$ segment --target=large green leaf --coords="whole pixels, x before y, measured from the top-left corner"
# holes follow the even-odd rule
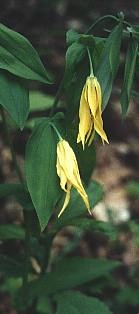
[[[14,74],[20,77],[22,77],[26,79],[35,80],[45,83],[51,83],[51,81],[48,74],[41,61],[38,54],[31,44],[25,37],[18,33],[10,29],[4,25],[0,23],[0,67],[1,69],[5,69]]]
[[[132,87],[134,78],[136,61],[138,50],[138,43],[136,39],[132,38],[131,37],[129,44],[128,50],[127,52],[125,65],[124,80],[121,92],[121,101],[122,111],[123,115],[125,115],[128,109],[129,104],[131,97]]]
[[[41,295],[45,295],[54,294],[60,291],[67,289],[71,289],[75,287],[83,284],[106,275],[115,268],[119,266],[119,262],[115,261],[111,261],[102,259],[91,259],[76,257],[64,259],[56,264],[51,273],[46,274],[37,280],[29,284],[29,293],[32,298]]]
[[[112,314],[112,312],[108,309],[107,305],[98,299],[97,298],[89,297],[79,292],[75,291],[69,291],[55,296],[55,299],[57,303],[57,309],[56,314]]]
[[[25,160],[26,167],[26,171],[27,185],[34,205],[40,222],[41,230],[43,230],[46,226],[53,211],[60,194],[60,190],[59,179],[56,172],[56,152],[57,140],[49,119],[43,118],[37,124],[27,144],[26,151],[26,162]]]
[[[103,109],[105,108],[108,102],[111,92],[112,88],[112,84],[117,72],[119,64],[120,56],[120,49],[122,36],[123,24],[121,21],[113,30],[110,34],[105,43],[105,45],[96,69],[96,73],[95,74],[101,86],[102,91],[103,103]]]
[[[22,80],[18,78],[18,80],[16,77],[5,71],[0,71],[0,105],[2,105],[9,113],[18,126],[22,129],[23,129],[26,120],[29,112],[29,93]]]
[[[23,240],[25,237],[25,232],[23,228],[21,226],[13,224],[8,224],[4,225],[0,225],[0,240],[15,239]]]

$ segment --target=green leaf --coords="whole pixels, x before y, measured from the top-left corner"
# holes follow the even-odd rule
[[[76,257],[71,258],[66,258],[56,264],[51,273],[46,274],[41,277],[37,280],[30,283],[28,288],[30,293],[29,298],[31,297],[33,298],[39,295],[45,295],[54,294],[58,292],[66,289],[70,289],[88,282],[106,275],[111,271],[117,267],[120,263],[116,261],[111,261],[103,259],[92,259]]]
[[[105,108],[108,102],[111,92],[112,88],[112,84],[117,72],[119,64],[120,54],[120,50],[122,34],[123,26],[122,22],[120,22],[113,30],[110,34],[105,43],[105,45],[99,60],[98,63],[97,69],[95,74],[101,86],[102,91],[103,105],[103,109]]]
[[[56,314],[85,314],[112,314],[112,312],[108,309],[107,305],[98,299],[97,298],[89,297],[85,295],[82,293],[75,291],[70,291],[57,295],[56,295],[54,299],[56,300],[57,304],[57,309]]]
[[[31,44],[25,37],[18,33],[5,26],[2,24],[0,24],[0,68],[8,71],[18,76],[26,79],[35,80],[45,83],[51,83],[51,81],[49,76],[40,59],[38,54]]]
[[[121,103],[122,111],[123,115],[125,115],[128,109],[129,104],[131,97],[132,87],[134,78],[136,61],[138,49],[138,43],[136,39],[132,38],[131,37],[129,44],[128,50],[127,52],[125,65],[124,80],[121,92]]]
[[[26,162],[25,160],[26,172],[27,184],[29,192],[37,213],[41,228],[41,230],[44,230],[52,214],[57,201],[60,195],[60,191],[59,179],[56,172],[56,151],[57,141],[56,136],[52,127],[49,119],[43,118],[37,124],[27,144],[26,151]]]
[[[81,34],[77,33],[75,30],[71,29],[67,31],[66,36],[66,41],[68,46],[72,45],[74,42],[78,41],[79,37],[80,39]]]
[[[10,224],[5,224],[7,225],[0,225],[0,240],[16,239],[23,240],[25,237],[25,232],[23,228],[21,226],[13,224],[14,225]]]
[[[45,94],[39,91],[33,91],[33,90],[29,92],[30,106],[30,110],[31,112],[36,111],[40,111],[44,110],[49,109],[52,107],[54,101],[54,97],[50,95]]]
[[[66,65],[64,77],[64,80],[66,88],[68,87],[71,82],[70,81],[72,78],[75,71],[75,67],[80,63],[84,56],[86,51],[84,45],[81,44],[77,42],[75,42],[71,45],[70,45],[66,53]]]
[[[18,78],[18,80],[16,77],[5,71],[0,71],[0,87],[1,85],[0,92],[0,105],[2,105],[9,113],[17,125],[18,125],[22,130],[24,126],[29,112],[29,94],[27,89],[24,84],[23,80],[22,80]]]

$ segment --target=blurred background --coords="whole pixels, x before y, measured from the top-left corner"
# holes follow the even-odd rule
[[[97,144],[97,166],[95,171],[92,175],[92,179],[96,180],[104,186],[104,196],[101,202],[97,204],[94,210],[94,214],[97,219],[111,222],[115,229],[116,235],[114,240],[108,239],[104,234],[92,232],[87,232],[77,241],[77,245],[73,250],[78,248],[78,253],[82,256],[99,256],[117,259],[122,261],[123,265],[118,275],[118,289],[113,286],[114,294],[114,301],[117,307],[118,313],[137,314],[139,310],[139,223],[139,140],[139,99],[132,98],[126,119],[122,121],[121,114],[121,110],[117,90],[121,87],[124,73],[124,65],[122,62],[126,49],[126,45],[122,47],[121,64],[110,101],[104,114],[104,123],[106,132],[110,141],[110,145],[101,146],[100,140]],[[45,109],[40,112],[40,108],[36,106],[37,96],[43,109],[47,102],[49,108],[53,100],[63,73],[65,61],[66,43],[66,31],[71,28],[79,32],[84,32],[98,17],[108,14],[116,14],[122,10],[126,20],[134,24],[139,24],[139,0],[133,0],[129,2],[125,0],[98,1],[86,0],[30,0],[26,1],[18,0],[1,1],[0,18],[1,23],[19,32],[29,39],[38,52],[44,64],[51,74],[53,73],[55,82],[54,85],[46,86],[38,82],[32,82],[30,86],[32,107],[31,117],[40,114],[46,115]],[[9,149],[5,140],[2,125],[0,123],[0,182],[12,182],[16,180]],[[18,222],[21,219],[19,205],[2,199],[0,202],[0,223]],[[25,129],[22,133],[13,126],[12,138],[21,167],[23,166],[24,155],[25,151],[25,145],[29,135],[29,130]],[[73,231],[70,228],[63,231],[55,241],[54,246],[54,254],[58,254],[68,242],[72,242]],[[11,308],[10,300],[6,294],[0,294],[1,298],[0,313],[15,313]],[[94,30],[94,35],[100,35],[105,32],[103,23],[100,27]],[[0,250],[16,250],[16,244],[10,244],[10,247],[3,248]],[[138,83],[139,75],[136,71],[135,86],[135,90],[138,91]],[[109,298],[106,292],[105,298]],[[111,29],[112,25],[107,25]]]

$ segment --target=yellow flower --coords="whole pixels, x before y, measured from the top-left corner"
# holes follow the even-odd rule
[[[59,217],[64,211],[68,204],[70,199],[70,195],[72,186],[76,189],[81,196],[87,208],[91,215],[90,208],[87,194],[86,193],[82,184],[80,176],[77,162],[76,157],[73,151],[68,142],[62,139],[58,142],[57,147],[57,166],[56,164],[57,169],[57,173],[60,179],[60,183],[61,187],[66,193],[65,201],[64,202],[63,206],[58,216]]]
[[[77,139],[77,143],[82,142],[83,148],[84,149],[85,144],[89,139],[88,145],[90,145],[91,144],[95,134],[95,130],[100,136],[104,145],[104,141],[108,142],[107,136],[103,128],[102,111],[101,107],[102,105],[102,101],[101,90],[99,82],[98,82],[96,77],[90,75],[87,79],[82,91],[80,102],[79,115],[80,122],[79,123],[79,131]]]

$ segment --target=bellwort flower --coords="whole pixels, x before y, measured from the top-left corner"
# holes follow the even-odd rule
[[[70,199],[70,195],[72,186],[76,189],[81,196],[90,214],[91,214],[90,209],[88,197],[86,193],[82,184],[79,172],[77,161],[74,152],[67,141],[63,139],[62,139],[58,142],[57,147],[57,163],[56,167],[57,169],[57,173],[60,179],[60,185],[62,189],[66,192],[65,200],[62,208],[58,216],[59,217],[64,211],[68,204]]]
[[[94,75],[90,75],[87,79],[82,91],[81,95],[79,113],[79,130],[77,139],[77,143],[82,142],[83,148],[84,149],[85,144],[88,140],[88,144],[89,146],[92,142],[96,131],[99,134],[104,145],[104,141],[108,142],[107,136],[103,128],[102,111],[102,101],[101,88],[99,83],[97,79]]]

